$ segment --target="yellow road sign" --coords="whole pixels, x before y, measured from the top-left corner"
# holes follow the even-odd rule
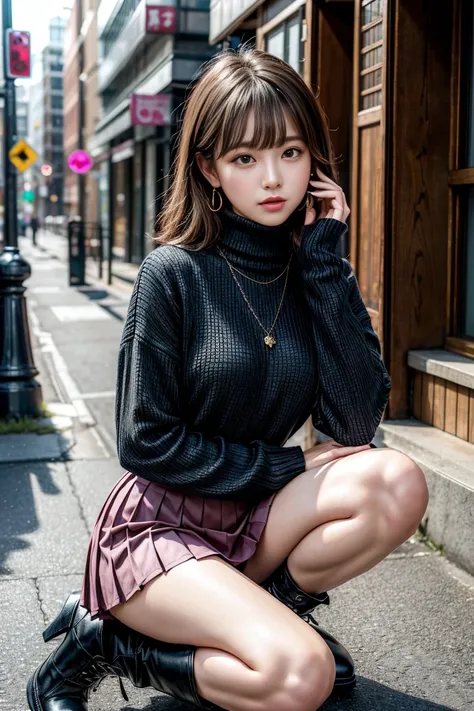
[[[9,158],[10,160],[20,172],[24,172],[29,167],[38,159],[38,155],[30,145],[24,140],[20,140],[13,146],[9,152]]]

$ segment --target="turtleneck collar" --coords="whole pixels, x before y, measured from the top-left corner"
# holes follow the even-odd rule
[[[286,265],[292,252],[293,245],[289,220],[277,226],[267,226],[253,221],[239,215],[224,207],[220,214],[223,227],[218,244],[230,262],[236,266],[263,272],[270,272],[275,269]]]

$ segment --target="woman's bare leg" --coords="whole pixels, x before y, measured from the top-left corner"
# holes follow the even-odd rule
[[[369,449],[350,455],[303,473],[294,479],[277,494],[272,505],[266,527],[254,555],[247,563],[243,573],[255,582],[263,582],[288,556],[288,567],[295,580],[304,591],[317,593],[330,590],[372,568],[414,533],[426,509],[428,497],[426,483],[422,470],[404,454],[390,449]]]
[[[150,582],[125,603],[112,609],[111,613],[127,626],[154,638],[176,644],[188,644],[198,647],[195,657],[195,675],[198,694],[229,711],[314,711],[322,705],[333,689],[335,671],[333,658],[326,645],[313,630],[283,605],[233,567],[218,557],[213,556],[199,561],[191,560],[181,564]]]

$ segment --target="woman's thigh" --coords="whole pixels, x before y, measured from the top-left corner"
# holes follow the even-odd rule
[[[197,561],[193,559],[180,564],[151,581],[125,603],[112,608],[111,613],[126,625],[142,633],[165,642],[211,648],[222,650],[240,659],[252,669],[261,670],[273,660],[286,656],[290,658],[313,658],[317,669],[318,659],[323,667],[328,664],[327,647],[318,634],[292,612],[261,588],[217,555]]]
[[[306,535],[319,526],[329,522],[351,518],[367,506],[377,507],[388,521],[391,515],[394,522],[397,513],[416,520],[418,514],[422,517],[426,500],[425,495],[426,484],[420,468],[405,455],[389,448],[366,450],[351,454],[302,473],[279,491],[273,501],[265,528],[255,553],[243,569],[243,573],[257,583],[262,582],[279,566]]]

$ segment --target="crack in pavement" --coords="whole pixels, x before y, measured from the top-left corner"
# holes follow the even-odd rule
[[[70,469],[67,462],[65,462],[65,466],[67,474],[68,480],[70,484],[72,492],[77,502],[79,510],[79,514],[80,518],[84,524],[88,537],[90,538],[92,532],[89,528],[83,505],[74,482],[72,476]]]
[[[35,588],[40,609],[43,619],[44,626],[48,625],[48,621],[46,613],[43,607],[43,601],[41,597],[38,578],[34,577],[35,578],[32,578]]]

